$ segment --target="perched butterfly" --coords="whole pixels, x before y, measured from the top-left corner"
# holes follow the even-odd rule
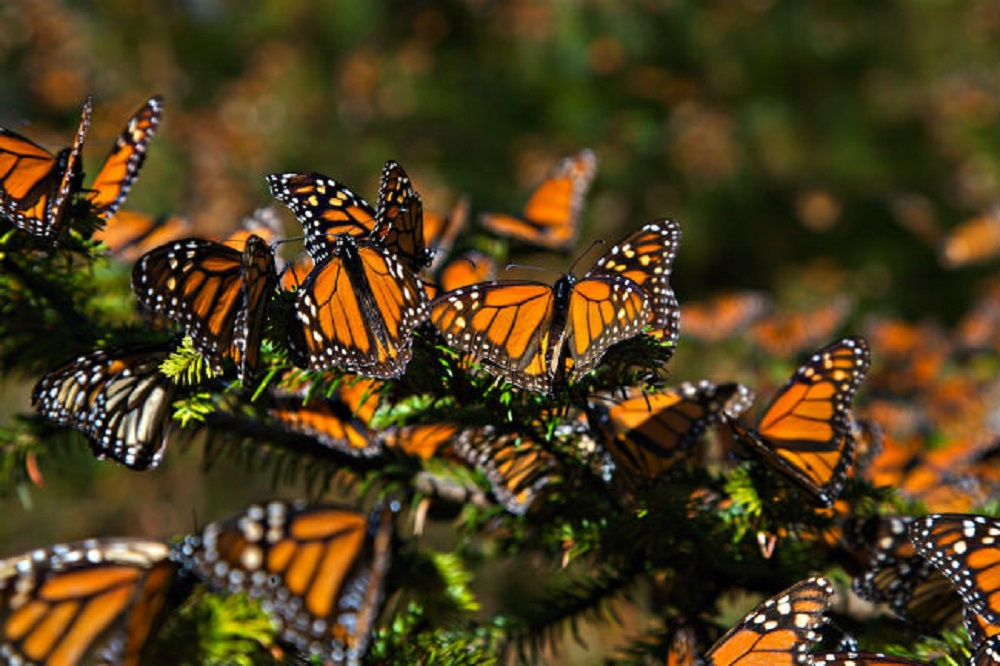
[[[471,251],[457,257],[442,267],[439,273],[437,282],[443,292],[448,292],[478,283],[496,280],[497,270],[496,262],[489,256],[479,252]]]
[[[566,273],[554,286],[532,281],[504,281],[477,284],[441,295],[432,302],[430,319],[449,345],[482,360],[489,371],[524,389],[549,392],[558,379],[577,380],[595,367],[609,346],[637,335],[649,321],[656,329],[666,326],[676,338],[676,301],[665,280],[676,249],[676,224],[651,223],[624,240],[596,262],[594,268],[581,278]]]
[[[339,367],[368,377],[391,378],[402,375],[411,356],[411,333],[427,318],[427,299],[422,282],[392,250],[382,246],[375,236],[378,223],[370,215],[370,207],[334,181],[317,182],[315,177],[287,174],[268,176],[268,182],[275,197],[289,205],[304,225],[307,251],[316,264],[298,290],[294,316],[289,325],[289,348],[296,365],[315,370]]]
[[[469,197],[464,196],[458,199],[447,216],[436,215],[425,212],[423,220],[424,245],[431,254],[431,260],[428,270],[431,274],[438,273],[451,251],[457,238],[465,228],[468,220],[470,206]]]
[[[304,401],[299,397],[278,397],[275,406],[268,411],[283,427],[312,437],[325,446],[356,456],[373,456],[381,452],[381,446],[370,426],[370,421],[378,404],[377,382],[373,380],[361,380],[342,384],[331,397],[312,396]]]
[[[991,624],[980,615],[966,608],[964,614],[964,623],[970,638],[974,651],[969,666],[996,666],[1000,661],[1000,625]]]
[[[813,577],[798,583],[762,603],[717,641],[704,656],[707,666],[739,666],[743,664],[766,664],[770,666],[810,665],[810,650],[819,638],[819,629],[826,623],[825,612],[829,608],[834,590],[827,578]]]
[[[862,571],[853,579],[852,587],[859,596],[874,603],[886,603],[896,615],[922,630],[935,631],[958,622],[961,618],[962,606],[961,600],[954,592],[948,580],[935,570],[917,552],[909,538],[908,527],[912,520],[908,517],[880,515],[865,519],[850,519],[844,529],[849,545],[860,553],[864,560]]]
[[[135,112],[113,146],[111,151],[90,187],[86,198],[92,213],[104,219],[111,217],[122,203],[135,180],[144,161],[147,147],[149,142],[156,132],[162,112],[163,101],[161,97],[154,96]]]
[[[588,149],[559,161],[538,187],[532,192],[519,217],[498,213],[486,213],[480,216],[480,223],[491,232],[545,248],[562,251],[570,251],[576,240],[579,229],[579,220],[587,193],[596,173],[597,162],[594,153]]]
[[[336,664],[356,666],[363,656],[382,603],[384,579],[390,564],[393,535],[393,508],[387,502],[370,516],[335,506],[273,501],[264,505],[253,505],[236,518],[209,524],[200,535],[187,538],[180,548],[180,556],[210,587],[227,592],[244,592],[260,600],[262,607],[280,627],[280,638],[299,650]]]
[[[870,354],[866,340],[849,336],[815,352],[795,373],[787,384],[778,391],[762,415],[755,430],[746,430],[734,421],[730,422],[735,433],[775,469],[799,485],[822,506],[830,507],[839,494],[854,456],[855,444],[849,414],[850,403],[870,367]]]
[[[681,307],[682,333],[687,336],[706,343],[716,343],[729,339],[743,331],[765,314],[770,305],[768,298],[761,293],[748,291],[722,293],[700,302],[687,302]]]
[[[83,106],[82,115],[73,146],[54,155],[27,138],[5,128],[0,128],[0,214],[8,218],[18,229],[47,240],[55,241],[60,233],[70,199],[81,178],[81,160],[83,143],[90,124],[92,104],[89,96]]]
[[[92,237],[104,243],[113,257],[125,263],[133,263],[142,255],[154,248],[189,235],[193,229],[189,219],[176,215],[154,216],[133,211],[119,210],[103,229],[97,230]]]
[[[813,654],[809,663],[814,666],[929,666],[929,664],[911,659],[878,653],[844,652],[838,653]]]
[[[337,181],[317,173],[302,174],[292,173],[268,175],[267,180],[272,195],[288,206],[304,226],[306,250],[317,264],[329,257],[335,236],[346,233],[356,238],[373,240],[396,255],[412,271],[417,272],[428,263],[428,254],[424,248],[424,237],[422,204],[407,175],[398,163],[390,160],[383,166],[376,208],[372,208],[365,200]]]
[[[172,405],[177,387],[158,369],[171,348],[165,345],[146,345],[95,350],[74,359],[44,376],[33,389],[32,402],[43,415],[61,425],[74,427],[83,432],[95,454],[100,458],[110,458],[133,469],[140,470],[155,467],[160,461],[171,425]]]
[[[490,426],[484,429],[465,431],[452,443],[451,451],[470,466],[481,471],[486,477],[496,500],[509,512],[516,515],[524,515],[532,505],[540,490],[554,481],[555,458],[541,446],[529,439],[516,434],[496,434]]]
[[[720,419],[727,404],[735,405],[734,413],[749,406],[749,389],[739,384],[724,384],[716,386],[706,381],[697,384],[685,383],[677,387],[653,393],[631,391],[626,399],[608,407],[596,402],[592,407],[591,414],[597,428],[603,435],[603,441],[615,464],[617,471],[644,482],[652,481],[684,459],[708,426]]]
[[[981,516],[962,514],[934,514],[913,520],[910,527],[910,536],[916,549],[935,567],[950,580],[961,596],[968,612],[978,615],[982,624],[1000,627],[1000,528],[1000,520]]]
[[[251,379],[257,366],[267,304],[277,279],[272,250],[261,238],[251,234],[242,251],[207,240],[187,239],[167,244],[145,254],[135,265],[132,276],[132,287],[144,314],[154,320],[178,323],[193,340],[194,347],[206,357],[215,371],[222,372],[222,360],[229,357],[237,364],[240,380],[245,384]]]
[[[168,593],[175,578],[175,565],[169,558],[169,547],[162,542],[123,538],[106,538],[53,546],[0,561],[0,661],[6,664],[36,664],[40,666],[68,666],[97,663],[139,666],[145,646],[168,599]]]
[[[773,357],[787,358],[831,338],[842,325],[850,314],[853,306],[851,299],[844,297],[833,298],[820,306],[808,311],[785,312],[775,311],[768,316],[755,321],[749,328],[749,340]]]

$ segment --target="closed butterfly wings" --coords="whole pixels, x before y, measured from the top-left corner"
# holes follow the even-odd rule
[[[101,458],[108,457],[131,468],[139,470],[155,467],[159,463],[170,429],[173,399],[176,393],[176,386],[158,370],[169,350],[165,345],[153,345],[96,350],[76,358],[44,376],[33,389],[32,402],[43,415],[61,425],[77,428],[85,435],[94,453]]]
[[[181,557],[212,587],[229,592],[245,592],[260,601],[265,611],[280,625],[281,638],[301,650],[337,664],[357,665],[365,652],[374,622],[380,612],[384,579],[390,563],[394,516],[388,504],[374,511],[370,519],[357,512],[337,507],[272,502],[251,507],[237,518],[208,525],[199,536],[189,538],[181,547]]]
[[[272,251],[262,239],[252,234],[242,251],[215,242],[198,239],[181,240],[156,248],[140,258],[133,270],[132,286],[143,312],[152,319],[180,324],[192,338],[195,347],[208,359],[214,370],[221,372],[223,359],[230,358],[237,364],[241,381],[247,383],[257,366],[267,304],[277,279]]]
[[[162,97],[154,96],[135,112],[113,146],[111,151],[90,187],[87,199],[94,214],[104,219],[114,215],[134,182],[145,159],[147,146],[156,131],[162,114],[163,102]]]
[[[815,352],[795,373],[789,382],[778,391],[764,412],[755,430],[746,430],[734,421],[730,424],[738,436],[758,453],[775,469],[799,485],[821,505],[830,506],[841,490],[848,470],[853,461],[855,444],[849,416],[851,402],[870,365],[870,356],[867,343],[861,338],[845,338]]]
[[[54,155],[32,141],[10,130],[0,127],[0,212],[18,228],[28,233],[50,241],[57,238],[62,227],[67,205],[80,176],[83,143],[90,124],[92,104],[89,96],[84,104],[81,119],[73,146]]]
[[[736,666],[756,664],[771,666],[790,666],[811,664],[809,652],[819,637],[819,630],[826,621],[824,614],[830,605],[834,590],[826,578],[814,577],[800,582],[762,603],[717,641],[705,655],[706,666]]]
[[[550,172],[529,198],[520,217],[498,213],[487,213],[480,217],[481,224],[491,232],[549,249],[564,251],[572,249],[579,230],[579,220],[586,195],[596,173],[597,160],[591,150],[583,150],[575,155],[564,158]]]
[[[43,666],[68,666],[79,663],[101,663],[138,666],[146,643],[166,602],[176,567],[169,557],[169,549],[164,543],[139,539],[109,538],[59,545],[0,561],[0,662],[14,664],[37,664]]]

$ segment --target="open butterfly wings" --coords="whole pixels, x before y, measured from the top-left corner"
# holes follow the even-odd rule
[[[910,536],[917,550],[936,568],[950,580],[961,596],[968,612],[978,615],[984,625],[1000,626],[1000,521],[982,516],[959,514],[933,514],[914,520],[910,527]]]
[[[5,663],[62,666],[79,663],[102,663],[136,666],[140,663],[143,649],[167,600],[169,589],[174,580],[175,566],[169,559],[169,549],[164,543],[139,539],[118,538],[93,540],[56,546],[0,561],[0,660]]]
[[[170,429],[173,399],[177,388],[158,368],[170,350],[164,344],[96,350],[79,357],[45,375],[34,388],[31,401],[43,415],[59,424],[76,428],[83,432],[95,454],[100,458],[107,457],[136,470],[155,467],[159,463]]]
[[[235,519],[209,524],[199,536],[189,538],[181,547],[181,554],[210,586],[230,592],[245,592],[261,601],[263,608],[281,627],[281,638],[303,651],[340,664],[357,664],[363,655],[381,605],[384,577],[389,567],[393,533],[393,513],[388,503],[375,511],[369,520],[363,514],[333,506],[307,506],[276,501],[260,506],[254,506]]]
[[[80,175],[83,143],[90,124],[92,102],[89,96],[84,103],[81,119],[73,146],[54,155],[25,137],[0,127],[0,212],[21,230],[47,240],[55,240],[60,232],[67,204]]]
[[[796,372],[788,383],[777,392],[758,423],[756,430],[749,431],[731,421],[735,433],[777,470],[806,490],[817,502],[830,507],[844,485],[848,469],[853,461],[855,443],[849,417],[850,404],[870,365],[870,354],[866,340],[849,336],[815,352]]]
[[[94,214],[105,219],[113,215],[123,201],[136,178],[145,158],[147,146],[157,129],[162,113],[163,101],[161,97],[154,96],[135,112],[122,132],[117,139],[109,155],[91,185],[87,199]]]
[[[579,220],[585,197],[596,173],[597,161],[593,151],[583,150],[575,155],[562,159],[550,172],[529,198],[520,217],[497,213],[485,213],[480,218],[481,224],[491,232],[550,249],[565,251],[572,249],[579,230]]]
[[[277,279],[272,251],[261,238],[251,235],[242,251],[208,240],[190,239],[173,242],[150,251],[135,264],[132,277],[132,286],[144,314],[153,319],[179,324],[193,340],[194,345],[209,361],[215,371],[221,372],[223,359],[230,358],[237,362],[241,381],[246,382],[256,369],[268,300]]]
[[[834,591],[829,581],[821,577],[813,577],[800,582],[762,603],[717,641],[704,656],[707,666],[738,666],[742,664],[766,664],[770,666],[787,666],[810,664],[809,652],[819,637],[819,630],[826,621],[824,613],[829,608]]]

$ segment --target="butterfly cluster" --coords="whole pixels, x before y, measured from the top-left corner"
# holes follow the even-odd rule
[[[582,269],[548,281],[498,278],[508,250],[529,247],[572,253],[598,162],[587,149],[558,161],[517,214],[489,213],[472,218],[469,198],[460,198],[448,216],[431,215],[401,164],[386,161],[373,205],[339,181],[315,172],[267,175],[270,194],[293,213],[298,226],[284,230],[280,207],[262,209],[226,238],[196,238],[184,218],[118,211],[160,120],[161,100],[153,98],[133,116],[90,188],[82,188],[81,152],[91,112],[88,99],[74,146],[54,155],[9,131],[0,147],[0,213],[47,253],[84,232],[86,220],[100,220],[93,238],[113,261],[129,266],[137,315],[149,325],[138,338],[88,350],[49,370],[37,383],[31,399],[48,424],[80,430],[96,455],[138,471],[156,468],[176,431],[220,432],[257,443],[265,458],[277,450],[374,479],[417,497],[436,496],[486,509],[498,521],[513,517],[572,533],[571,525],[614,524],[587,512],[613,506],[636,561],[680,575],[712,564],[687,561],[691,545],[643,526],[680,495],[683,510],[669,519],[725,531],[733,563],[755,560],[766,570],[776,548],[821,543],[825,568],[840,557],[858,595],[888,608],[911,627],[931,632],[965,619],[981,665],[994,656],[992,525],[970,518],[941,538],[917,518],[873,511],[867,500],[889,419],[854,401],[860,390],[881,391],[902,351],[890,344],[898,338],[870,324],[864,336],[836,336],[852,311],[849,299],[833,299],[814,311],[775,313],[769,297],[740,291],[682,308],[670,282],[682,235],[679,222],[663,218],[639,226]],[[342,665],[361,661],[380,610],[394,542],[392,511],[382,506],[370,518],[349,509],[270,503],[207,527],[176,545],[121,538],[66,544],[0,562],[0,655],[13,663],[137,662],[177,586],[193,579],[218,592],[247,592],[278,625],[282,645]],[[834,593],[829,580],[813,576],[766,601],[727,632],[677,633],[667,663],[740,664],[917,664],[913,661],[849,649],[830,650],[819,634]],[[745,337],[756,351],[775,357],[804,356],[783,382],[668,381],[668,364],[683,337],[708,344]],[[602,548],[563,537],[563,566]],[[901,392],[923,385],[932,370],[910,363]],[[747,417],[757,391],[770,396],[754,420]],[[872,371],[872,349],[885,354],[883,366]],[[300,237],[305,249],[295,256],[289,237]],[[984,554],[963,557],[979,543]],[[778,589],[773,579],[754,589]]]

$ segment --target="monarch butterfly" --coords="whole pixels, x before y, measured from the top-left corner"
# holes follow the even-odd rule
[[[103,242],[113,257],[127,263],[133,263],[142,255],[154,248],[189,235],[193,227],[187,218],[176,215],[154,216],[133,211],[119,210],[104,228],[96,231],[92,239]]]
[[[0,128],[0,213],[8,218],[18,229],[46,240],[55,240],[60,233],[69,200],[81,177],[81,160],[83,143],[91,121],[92,99],[88,96],[84,103],[81,118],[73,145],[55,155],[23,136],[4,128]]]
[[[645,482],[654,480],[677,464],[693,446],[708,426],[720,419],[727,404],[731,405],[730,419],[749,405],[749,389],[739,384],[730,383],[716,386],[705,380],[697,384],[685,383],[677,387],[653,393],[631,391],[624,400],[607,408],[596,402],[592,407],[591,414],[617,469],[632,479]]]
[[[769,299],[761,293],[749,291],[720,293],[702,302],[687,302],[681,306],[681,332],[685,335],[705,343],[716,343],[726,340],[743,331],[765,314],[770,305]]]
[[[866,375],[870,365],[870,355],[867,343],[862,337],[847,337],[817,351],[795,373],[787,384],[778,391],[762,415],[755,430],[746,430],[733,420],[730,424],[735,433],[775,469],[799,485],[819,504],[830,508],[842,488],[854,456],[855,444],[848,411],[855,393]]]
[[[136,178],[145,158],[147,145],[156,132],[162,112],[163,101],[161,96],[154,96],[134,113],[123,131],[117,139],[109,154],[90,187],[86,198],[92,213],[104,219],[111,217],[123,201]]]
[[[304,225],[307,251],[315,262],[315,266],[298,290],[293,320],[289,324],[289,346],[293,361],[300,366],[315,370],[342,367],[351,372],[371,377],[392,378],[402,374],[411,356],[411,333],[427,318],[427,299],[422,282],[403,261],[375,240],[376,222],[369,217],[370,207],[334,181],[304,184],[302,178],[294,174],[268,176],[272,194],[289,206]]]
[[[835,666],[930,666],[926,663],[906,658],[876,653],[843,652],[840,653],[814,654],[810,656],[812,666],[830,665]]]
[[[851,299],[844,297],[837,297],[812,310],[789,312],[773,312],[765,318],[759,319],[749,327],[749,338],[758,347],[772,356],[781,357],[790,357],[821,342],[830,338],[841,326],[850,314],[853,307]]]
[[[555,381],[567,376],[574,381],[594,368],[609,346],[637,335],[648,321],[657,329],[666,323],[672,339],[676,339],[676,301],[665,280],[676,249],[677,224],[651,223],[608,251],[582,279],[566,273],[554,286],[532,281],[515,281],[480,283],[441,295],[431,303],[431,323],[443,334],[447,344],[483,360],[487,370],[522,388],[537,391],[550,391]]]
[[[997,539],[1000,535],[1000,521],[983,516],[963,514],[933,514],[915,520],[910,524],[909,533],[915,547],[934,567],[948,578],[962,597],[967,611],[980,616],[982,624],[1000,626],[1000,546]]]
[[[424,245],[431,254],[431,259],[427,270],[432,274],[438,273],[450,253],[455,241],[465,228],[467,223],[470,209],[470,203],[467,195],[458,199],[446,217],[425,212],[423,220]]]
[[[366,457],[375,455],[381,452],[380,444],[370,426],[370,421],[378,405],[378,382],[374,380],[361,380],[342,384],[330,398],[312,397],[304,401],[298,397],[280,397],[276,405],[269,410],[270,415],[287,428],[313,437],[324,445],[351,455]]]
[[[384,579],[390,564],[393,535],[393,504],[385,503],[368,518],[358,512],[331,505],[308,506],[302,502],[290,503],[276,501],[250,507],[238,517],[209,524],[200,535],[188,537],[180,547],[180,556],[209,586],[224,592],[245,592],[261,601],[262,607],[280,627],[280,637],[297,649],[339,665],[360,663],[381,607]]]
[[[532,440],[517,434],[498,434],[490,427],[465,431],[452,443],[452,452],[467,464],[483,473],[486,477],[496,500],[509,512],[521,516],[527,512],[542,489],[554,481],[555,457]]]
[[[74,427],[83,432],[95,454],[100,458],[109,458],[138,471],[159,465],[171,425],[172,403],[177,387],[158,370],[171,348],[167,345],[144,345],[94,350],[76,358],[45,375],[34,388],[31,401],[43,415],[61,425]]]
[[[260,237],[251,235],[242,251],[215,242],[193,238],[174,242],[149,251],[135,265],[132,275],[132,287],[143,313],[150,319],[178,322],[193,340],[194,346],[208,359],[214,371],[221,372],[223,359],[230,358],[237,364],[240,381],[246,384],[257,367],[267,304],[277,279],[272,250]]]
[[[424,247],[423,213],[421,201],[406,173],[397,162],[390,160],[383,166],[377,203],[374,209],[362,198],[340,183],[318,173],[302,174],[291,173],[270,175],[266,178],[272,195],[287,205],[304,226],[306,251],[319,264],[330,256],[334,236],[346,233],[358,239],[369,238],[396,255],[414,272],[419,271],[430,259]]]
[[[862,520],[850,519],[844,529],[850,546],[858,550],[864,559],[863,570],[852,580],[852,589],[861,597],[874,603],[886,603],[895,614],[921,630],[933,631],[955,623],[961,618],[962,601],[954,592],[948,580],[930,566],[917,552],[909,538],[908,527],[913,520],[907,517],[882,515]]]
[[[72,666],[78,664],[104,663],[138,666],[147,643],[168,600],[168,593],[175,578],[176,566],[169,558],[169,547],[162,542],[125,538],[105,538],[53,546],[0,561],[0,661],[11,664],[35,664],[41,666]]]
[[[832,584],[824,577],[814,577],[799,582],[764,602],[752,611],[713,645],[705,655],[705,661],[710,666],[736,666],[740,664],[767,664],[771,666],[788,666],[811,663],[809,651],[819,637],[818,631],[826,622],[825,611],[829,608],[833,594]]]
[[[579,221],[586,194],[596,174],[597,161],[593,152],[585,149],[574,155],[560,160],[530,196],[520,217],[497,213],[486,213],[480,216],[480,223],[491,232],[552,250],[569,251],[575,243],[579,229]]]

